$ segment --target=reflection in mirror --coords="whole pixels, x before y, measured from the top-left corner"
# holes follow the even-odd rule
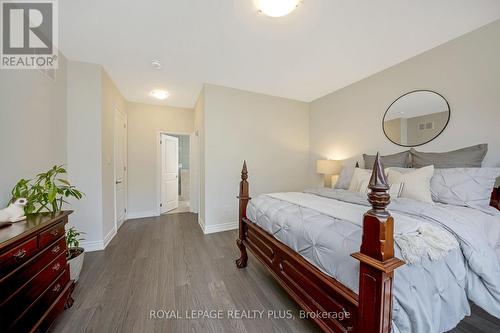
[[[446,127],[450,118],[450,110],[448,102],[439,94],[431,91],[420,90],[405,94],[391,104],[385,114],[383,121],[383,129],[385,134],[389,140],[398,145],[409,147],[419,146],[435,139]]]

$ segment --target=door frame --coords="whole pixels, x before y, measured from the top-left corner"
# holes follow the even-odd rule
[[[189,132],[169,131],[157,131],[156,140],[156,207],[155,212],[156,210],[156,216],[161,216],[161,206],[160,208],[161,200],[161,172],[162,164],[161,153],[162,153],[161,149],[161,145],[160,143],[162,134],[169,135],[179,135],[188,136],[190,141],[191,146],[191,134],[193,134]],[[191,153],[190,151],[190,166],[191,164]],[[191,180],[191,167],[190,169],[190,182]]]
[[[125,211],[126,209],[124,220],[122,224],[127,221],[129,212],[128,207],[128,114],[121,110],[115,105],[113,115],[113,178],[113,186],[114,194],[113,192],[114,202],[114,227],[117,233],[118,231],[118,217],[117,210],[116,183],[117,179],[116,170],[116,140],[117,136],[116,129],[116,118],[118,112],[124,117],[125,121],[126,128],[125,135],[125,166],[126,168],[124,177],[125,205]]]

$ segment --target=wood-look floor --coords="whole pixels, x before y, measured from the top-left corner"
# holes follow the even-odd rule
[[[72,333],[85,332],[123,333],[128,332],[287,332],[318,332],[317,328],[310,320],[290,319],[279,319],[290,309],[296,315],[299,309],[258,261],[250,255],[248,267],[244,270],[236,270],[234,260],[239,254],[235,245],[236,230],[210,235],[203,235],[194,214],[184,213],[137,220],[132,220],[125,223],[105,251],[87,253],[80,279],[74,293],[75,302],[72,308],[65,311],[55,322],[51,331]],[[465,319],[452,333],[479,332],[500,332],[500,320],[494,318],[475,307],[473,316]],[[222,310],[225,319],[151,319],[151,310],[179,311],[178,317],[186,317],[185,310]],[[265,310],[264,319],[233,319],[227,318],[232,310]],[[277,318],[268,318],[268,311],[274,311]]]

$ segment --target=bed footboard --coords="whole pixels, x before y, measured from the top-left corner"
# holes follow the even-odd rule
[[[394,256],[393,220],[386,208],[390,202],[389,188],[384,170],[379,154],[377,155],[368,188],[372,191],[368,194],[368,200],[373,207],[364,215],[363,224],[363,233],[360,251],[351,255],[360,261],[359,294],[359,332],[371,332],[375,333],[390,332],[392,315],[392,284],[395,269],[405,263]]]
[[[240,186],[238,200],[239,198],[239,236],[237,240],[237,245],[240,251],[240,257],[236,261],[236,266],[241,269],[247,266],[248,257],[246,249],[244,242],[246,238],[247,230],[247,225],[244,220],[246,217],[246,210],[249,199],[250,201],[249,192],[249,185],[247,181],[248,175],[246,161],[245,161],[242,169]]]
[[[238,268],[245,268],[248,260],[247,249],[263,264],[286,291],[304,310],[303,314],[317,323],[324,332],[343,332],[388,333],[391,329],[392,301],[392,282],[395,269],[405,263],[394,257],[393,220],[386,208],[390,201],[386,177],[379,156],[377,155],[369,187],[372,191],[367,197],[373,208],[364,215],[362,243],[360,251],[351,255],[360,261],[359,296],[335,279],[323,273],[297,253],[248,219],[246,213],[249,198],[248,170],[245,162],[242,168],[239,198],[239,233],[237,244],[240,251],[240,258],[235,262]]]

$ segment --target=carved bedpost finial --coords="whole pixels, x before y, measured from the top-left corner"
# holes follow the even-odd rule
[[[372,191],[368,195],[368,200],[372,206],[372,209],[368,213],[375,216],[383,218],[387,218],[389,214],[386,209],[390,202],[390,196],[387,192],[390,188],[388,184],[383,165],[382,164],[379,153],[377,153],[370,180],[368,188]]]
[[[248,172],[247,170],[246,159],[243,164],[243,167],[241,173],[241,179],[243,180],[247,180],[248,178]]]

